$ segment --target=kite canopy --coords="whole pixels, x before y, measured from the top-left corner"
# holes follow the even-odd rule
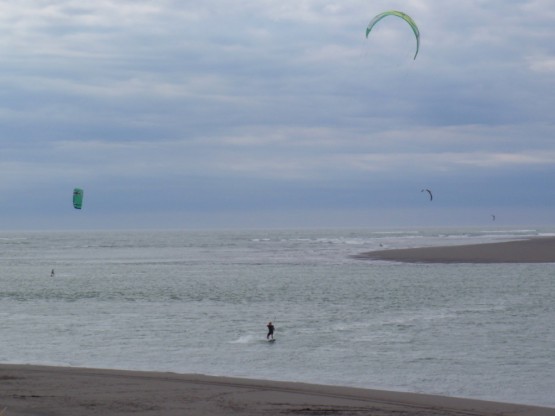
[[[80,209],[82,208],[83,196],[83,190],[79,188],[75,188],[73,191],[73,205],[75,209]]]
[[[429,196],[431,202],[433,200],[433,196],[431,191],[428,189],[422,189],[421,192],[426,192],[430,195]]]
[[[366,30],[367,39],[370,32],[377,22],[378,22],[382,19],[388,16],[396,16],[401,18],[407,22],[411,27],[413,31],[416,38],[416,52],[413,59],[416,59],[419,49],[419,43],[420,33],[418,28],[416,24],[412,18],[406,14],[400,11],[390,10],[392,11],[387,11],[379,14],[372,19],[369,24]]]

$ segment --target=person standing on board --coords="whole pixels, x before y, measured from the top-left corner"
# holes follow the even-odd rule
[[[274,324],[273,326],[272,322],[269,322],[267,326],[268,330],[267,339],[274,339],[273,335],[274,331]]]

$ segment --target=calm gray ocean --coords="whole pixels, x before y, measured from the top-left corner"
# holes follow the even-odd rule
[[[537,235],[555,235],[553,229],[501,229],[486,229],[181,231],[85,231],[0,233],[0,362],[166,371],[308,382],[438,394],[555,407],[555,264],[403,264],[358,260],[350,257],[365,251],[388,248],[498,241]],[[266,325],[271,319],[276,327],[276,343],[265,342]]]

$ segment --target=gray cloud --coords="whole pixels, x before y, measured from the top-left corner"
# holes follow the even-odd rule
[[[546,212],[553,207],[537,177],[553,172],[554,163],[552,111],[554,107],[555,53],[553,44],[555,9],[549,1],[471,1],[455,3],[415,0],[392,5],[388,2],[289,0],[240,1],[233,4],[220,0],[202,2],[174,1],[59,1],[39,2],[24,0],[0,6],[0,23],[3,34],[0,40],[0,166],[4,173],[2,201],[25,200],[25,195],[33,191],[39,200],[61,195],[76,182],[95,190],[97,204],[107,214],[127,189],[139,218],[141,210],[161,212],[176,199],[174,191],[196,196],[173,204],[187,210],[229,207],[254,206],[270,211],[272,205],[297,211],[319,207],[360,209],[364,204],[375,205],[375,200],[356,196],[381,192],[380,204],[413,206],[418,201],[398,199],[397,195],[432,180],[440,187],[458,182],[461,194],[473,195],[470,201],[489,200],[500,195],[490,189],[475,193],[478,178],[496,180],[491,189],[508,189],[517,178],[528,186],[525,201],[533,208],[540,200]],[[390,8],[403,9],[414,17],[422,33],[420,56],[413,61],[414,35],[400,19],[383,20],[368,40],[363,33],[371,16]]]

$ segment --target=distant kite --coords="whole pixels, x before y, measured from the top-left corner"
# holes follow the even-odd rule
[[[82,208],[83,198],[83,190],[79,188],[75,188],[73,191],[73,205],[75,209],[80,209]]]
[[[366,30],[366,37],[367,39],[369,34],[375,25],[382,19],[388,16],[396,16],[401,18],[409,24],[413,31],[416,38],[416,51],[413,59],[415,59],[418,53],[419,49],[419,45],[420,33],[418,28],[416,24],[412,18],[406,14],[400,11],[390,10],[377,15],[371,20]]]
[[[431,191],[428,189],[422,189],[421,192],[428,192],[430,199],[431,202],[433,200],[433,196]]]
[[[493,213],[491,216],[492,217],[492,221],[495,221],[496,217]]]

